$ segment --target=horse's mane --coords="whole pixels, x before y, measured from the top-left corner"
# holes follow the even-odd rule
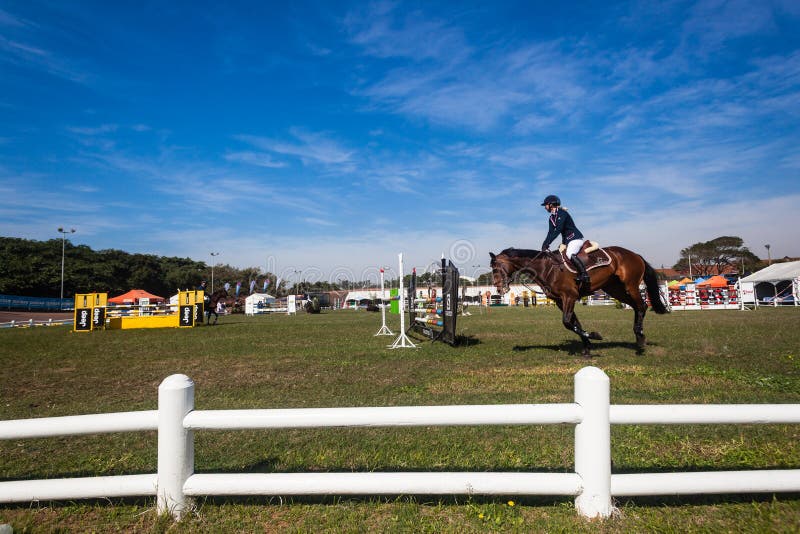
[[[524,249],[518,249],[511,247],[500,252],[499,254],[515,258],[533,258],[539,255],[541,252],[540,250]]]

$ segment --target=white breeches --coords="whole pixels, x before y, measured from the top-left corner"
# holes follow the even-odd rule
[[[577,254],[586,240],[584,239],[575,239],[568,242],[566,248],[566,257],[571,259],[573,255]]]

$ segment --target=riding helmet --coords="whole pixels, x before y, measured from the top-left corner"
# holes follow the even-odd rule
[[[556,206],[560,206],[561,203],[559,197],[555,195],[548,195],[544,200],[541,205],[544,206],[548,204],[551,204]]]

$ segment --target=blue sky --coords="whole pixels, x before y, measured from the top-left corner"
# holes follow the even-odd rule
[[[43,240],[60,237],[57,227],[75,227],[74,244],[211,261],[210,251],[221,253],[216,261],[312,279],[363,279],[379,266],[396,267],[397,253],[404,252],[407,266],[425,267],[445,253],[470,274],[485,270],[489,253],[506,247],[539,248],[546,231],[546,216],[539,204],[546,194],[559,194],[585,235],[603,244],[624,246],[640,253],[656,267],[673,265],[683,247],[723,235],[739,235],[756,255],[800,256],[800,3],[795,0],[608,2],[53,2],[0,0],[0,235]]]

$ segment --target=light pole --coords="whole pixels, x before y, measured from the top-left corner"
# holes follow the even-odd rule
[[[212,265],[211,266],[211,293],[215,292],[214,291],[214,258],[220,254],[221,253],[215,252],[210,252]]]
[[[766,244],[764,245],[767,251],[768,255],[768,265],[771,265],[771,257],[770,250],[771,246],[770,244]]]
[[[75,229],[71,228],[69,232],[65,231],[63,227],[59,227],[57,231],[62,234],[62,250],[61,273],[61,286],[60,299],[59,309],[63,309],[64,283],[64,274],[65,252],[65,240],[68,233],[75,233]]]
[[[302,284],[299,282],[300,278],[298,275],[302,273],[302,271],[300,270],[292,270],[295,275],[295,280],[296,278],[295,284],[294,293],[297,294],[302,291]]]

